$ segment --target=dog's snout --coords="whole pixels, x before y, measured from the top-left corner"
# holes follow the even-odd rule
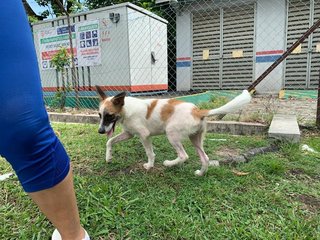
[[[105,132],[105,128],[104,127],[100,127],[98,130],[98,131],[100,134],[104,134]]]

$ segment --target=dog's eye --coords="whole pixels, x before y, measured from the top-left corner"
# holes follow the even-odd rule
[[[116,117],[113,115],[107,114],[106,113],[104,117],[106,120],[110,120],[109,121],[114,119]]]

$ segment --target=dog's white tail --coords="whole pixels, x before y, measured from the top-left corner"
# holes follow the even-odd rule
[[[232,113],[243,108],[244,107],[250,102],[252,98],[250,94],[247,90],[243,90],[242,94],[239,95],[232,100],[226,104],[216,109],[213,109],[208,112],[208,116],[216,115],[221,114],[225,114]]]

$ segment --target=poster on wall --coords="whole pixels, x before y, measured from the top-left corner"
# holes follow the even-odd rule
[[[58,51],[62,47],[66,48],[69,53],[71,52],[70,46],[69,33],[68,26],[58,26],[60,27],[46,29],[39,31],[38,35],[39,43],[39,49],[41,69],[44,70],[48,69],[52,69],[55,67],[51,63],[52,58]],[[74,51],[75,61],[77,60],[76,36],[75,29],[75,25],[71,26],[72,37],[73,53]]]
[[[100,65],[101,63],[101,52],[100,41],[99,20],[94,20],[90,21],[87,21],[79,23],[76,25],[77,43],[77,54],[78,62],[79,66],[89,66]]]

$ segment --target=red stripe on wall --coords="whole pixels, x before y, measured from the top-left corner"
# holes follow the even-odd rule
[[[191,61],[191,57],[179,57],[181,58],[176,58],[177,61]]]
[[[269,51],[262,51],[256,52],[256,55],[268,55],[271,54],[269,55],[276,54],[280,54],[284,53],[284,50],[271,50]]]
[[[144,91],[161,90],[168,90],[168,85],[166,84],[154,84],[150,85],[135,85],[131,86],[131,91],[135,92]]]
[[[153,84],[151,85],[144,85],[124,86],[100,86],[100,88],[104,91],[123,91],[138,92],[147,91],[164,90],[168,90],[168,85],[166,84]],[[79,91],[94,91],[97,89],[94,87],[89,87],[85,86],[87,87],[79,87]],[[46,92],[53,92],[57,91],[57,87],[43,87],[43,91]]]

